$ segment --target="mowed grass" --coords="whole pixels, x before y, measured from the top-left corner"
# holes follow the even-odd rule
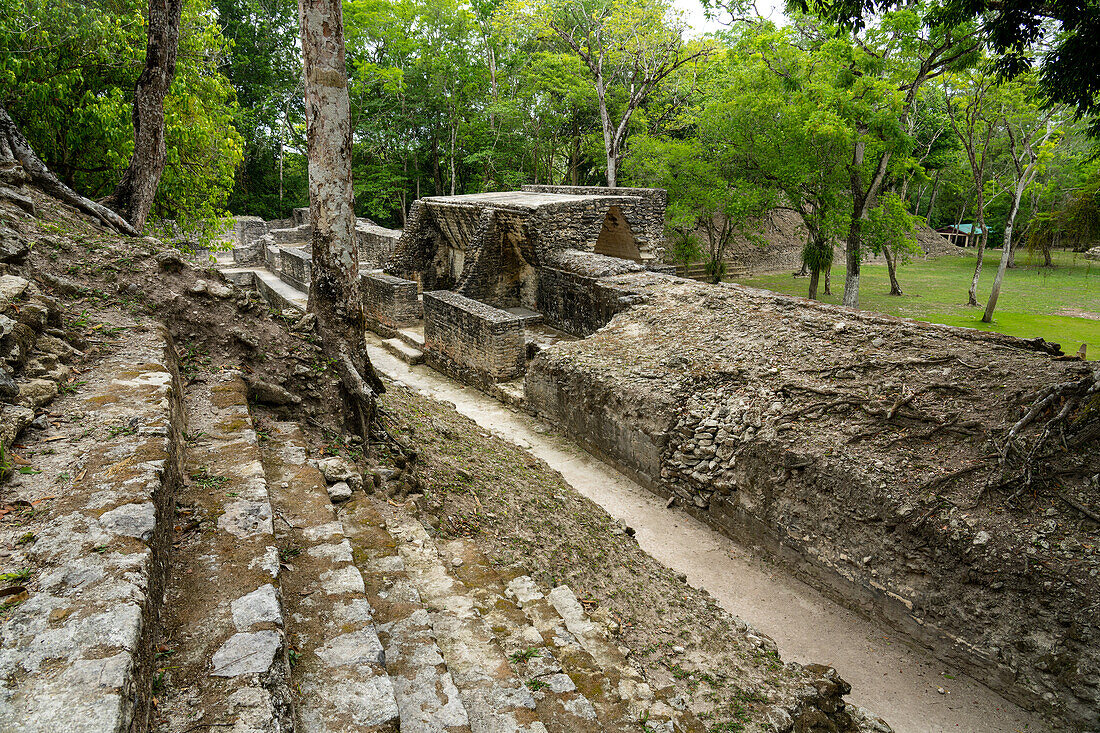
[[[1000,258],[1000,249],[986,252],[978,290],[979,308],[966,306],[967,294],[976,261],[973,254],[948,256],[927,260],[919,259],[903,265],[898,269],[898,280],[905,295],[890,296],[886,264],[864,264],[861,268],[860,305],[863,309],[942,324],[983,329],[1026,338],[1040,337],[1060,344],[1066,353],[1074,353],[1082,343],[1088,343],[1088,357],[1092,360],[1100,359],[1100,263],[1071,252],[1054,252],[1054,268],[1039,267],[1043,257],[1024,251],[1017,253],[1017,267],[1007,270],[992,324],[981,323],[981,318]],[[809,279],[792,277],[788,272],[730,279],[743,284],[806,297]],[[832,270],[833,295],[820,298],[825,302],[840,304],[846,268],[835,264]]]

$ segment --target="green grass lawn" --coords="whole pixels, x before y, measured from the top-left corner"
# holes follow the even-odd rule
[[[1071,252],[1054,252],[1055,268],[1038,267],[1042,256],[1021,252],[1017,254],[1017,268],[1007,270],[992,325],[980,321],[1000,257],[1000,249],[986,252],[978,292],[979,308],[965,306],[976,259],[971,255],[948,256],[930,260],[917,260],[899,267],[898,277],[904,296],[890,296],[886,264],[863,265],[861,269],[860,304],[863,309],[943,324],[984,329],[1026,338],[1041,337],[1060,344],[1067,353],[1075,352],[1082,343],[1088,343],[1089,359],[1100,359],[1100,262],[1091,261]],[[809,279],[792,277],[788,272],[730,279],[743,284],[806,297]],[[837,264],[832,271],[833,296],[822,297],[823,302],[840,303],[846,268]]]

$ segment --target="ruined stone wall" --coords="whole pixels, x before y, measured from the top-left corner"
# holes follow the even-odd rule
[[[720,288],[644,272],[608,278],[606,284],[626,288],[645,299],[589,338],[544,350],[529,366],[525,381],[529,409],[559,425],[596,453],[733,538],[765,550],[814,585],[850,606],[880,617],[1027,708],[1040,706],[1076,730],[1100,727],[1100,622],[1093,607],[1100,594],[1100,556],[1096,525],[1051,494],[1023,509],[1003,502],[1012,491],[995,490],[997,465],[987,441],[1012,426],[1036,388],[1081,378],[1090,367],[1029,351],[1022,342],[966,330],[878,317],[734,286]],[[1066,458],[1058,481],[1080,506],[1100,503],[1100,452],[1095,439]]]
[[[279,275],[285,281],[304,291],[308,290],[311,279],[312,257],[308,247],[284,247],[278,247],[279,253]]]
[[[595,223],[595,231],[585,236],[583,249],[594,249],[603,221],[603,217],[612,204],[618,205],[628,222],[642,253],[652,258],[659,258],[664,249],[664,217],[668,202],[668,193],[663,189],[652,189],[619,187],[613,188],[576,186],[524,185],[521,190],[530,192],[581,195],[616,196],[622,199],[607,202],[598,217],[599,221]],[[582,230],[592,232],[592,223],[586,223]]]
[[[369,322],[379,324],[390,329],[402,328],[417,323],[421,317],[421,305],[418,299],[417,282],[402,279],[381,273],[362,272],[360,276],[362,291],[364,312]]]
[[[438,370],[475,385],[485,387],[497,382],[506,381],[522,376],[526,365],[526,345],[523,318],[449,291],[424,292],[423,300],[425,339],[424,352],[427,363]]]
[[[568,251],[551,258],[550,263],[538,269],[538,297],[535,309],[542,313],[547,325],[573,335],[582,337],[590,335],[608,323],[614,315],[634,303],[635,299],[629,290],[602,282],[607,276],[643,270],[641,265],[586,252]]]
[[[302,244],[310,242],[312,234],[312,227],[308,224],[299,226],[284,228],[269,229],[269,233],[277,244]]]
[[[264,246],[264,265],[273,272],[279,272],[280,266],[281,253],[279,247],[273,243]]]
[[[357,220],[356,229],[356,240],[360,267],[368,269],[382,268],[392,255],[397,243],[402,235],[402,231],[389,229],[369,223],[364,220]]]

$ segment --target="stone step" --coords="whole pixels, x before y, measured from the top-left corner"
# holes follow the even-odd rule
[[[357,493],[346,506],[342,516],[344,531],[353,546],[353,555],[363,574],[369,597],[375,609],[375,618],[385,651],[387,670],[393,681],[403,733],[470,733],[470,723],[468,714],[436,642],[429,615],[417,590],[408,577],[403,560],[397,550],[397,543],[385,528],[385,522],[370,500]]]
[[[593,703],[579,689],[562,664],[564,645],[555,644],[555,639],[545,640],[515,601],[506,597],[507,590],[503,579],[482,552],[470,540],[458,539],[441,545],[440,552],[445,567],[466,586],[482,617],[495,632],[516,673],[532,691],[540,719],[552,733],[596,729],[603,731],[642,731],[640,726],[621,723],[606,712],[615,708],[611,705],[601,704],[602,719]],[[587,690],[602,694],[600,688],[589,685]]]
[[[433,542],[420,522],[403,514],[391,512],[386,514],[386,525],[394,539],[408,577],[417,590],[424,605],[443,659],[466,708],[472,733],[547,733],[546,726],[537,718],[536,703],[531,691],[515,673],[493,630],[477,611],[477,605],[463,584],[448,573]]]
[[[221,268],[222,273],[232,282],[240,287],[254,287],[269,305],[279,310],[294,310],[304,313],[307,307],[308,293],[281,278],[279,274],[259,265],[250,267],[227,267]]]
[[[550,647],[556,649],[566,672],[593,699],[602,720],[611,720],[620,725],[628,723],[643,724],[646,730],[704,732],[706,728],[686,707],[685,703],[676,697],[674,688],[652,689],[633,666],[623,651],[609,640],[606,626],[593,622],[588,616],[574,593],[566,586],[558,586],[545,595],[530,576],[519,576],[508,582],[506,594],[517,602]]]
[[[49,427],[24,436],[14,451],[31,464],[2,487],[5,504],[22,508],[8,514],[0,529],[0,545],[12,549],[0,561],[0,572],[18,574],[0,585],[11,590],[0,602],[0,731],[118,733],[145,729],[150,709],[156,620],[164,593],[172,512],[180,477],[182,408],[172,352],[166,338],[151,323],[118,324],[131,329],[124,344],[82,374],[75,392],[63,395],[50,406]]]
[[[424,327],[421,323],[421,325],[404,328],[397,330],[397,337],[406,344],[411,347],[418,350],[423,350],[425,341],[424,331]]]
[[[187,387],[184,400],[188,416],[188,450],[185,468],[187,480],[178,500],[176,547],[160,649],[162,672],[154,730],[178,733],[233,721],[236,733],[279,733],[293,730],[293,711],[288,679],[284,613],[279,582],[280,558],[273,531],[273,515],[257,439],[248,410],[246,387],[237,372],[207,373]]]
[[[424,359],[424,355],[422,351],[407,344],[403,341],[397,338],[382,339],[382,346],[392,354],[408,364],[413,365],[422,363]]]
[[[522,307],[511,307],[502,309],[513,315],[523,319],[523,326],[528,327],[535,326],[543,323],[544,319],[543,314],[537,311]]]
[[[276,534],[283,563],[280,578],[286,612],[292,663],[291,678],[299,733],[342,733],[398,730],[398,711],[392,683],[385,669],[385,656],[373,622],[374,611],[366,596],[362,575],[353,563],[352,544],[346,539],[329,496],[325,477],[317,467],[309,464],[305,440],[297,424],[280,422],[272,424],[262,445],[263,462],[276,518]]]

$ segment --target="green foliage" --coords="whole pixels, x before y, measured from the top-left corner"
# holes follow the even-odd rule
[[[0,98],[39,155],[64,182],[93,199],[110,193],[128,163],[133,146],[132,105],[134,83],[145,61],[147,3],[140,0],[57,0],[0,0]],[[176,219],[183,228],[201,228],[200,222],[213,222],[225,203],[241,153],[240,137],[233,126],[237,110],[234,89],[217,69],[226,47],[208,0],[189,0],[184,7],[176,77],[165,105],[168,160],[154,206],[155,216]]]
[[[908,212],[906,203],[896,194],[891,192],[881,196],[877,206],[870,211],[867,222],[864,227],[864,244],[873,253],[880,254],[888,248],[904,262],[910,255],[922,252],[915,236],[915,220]]]

